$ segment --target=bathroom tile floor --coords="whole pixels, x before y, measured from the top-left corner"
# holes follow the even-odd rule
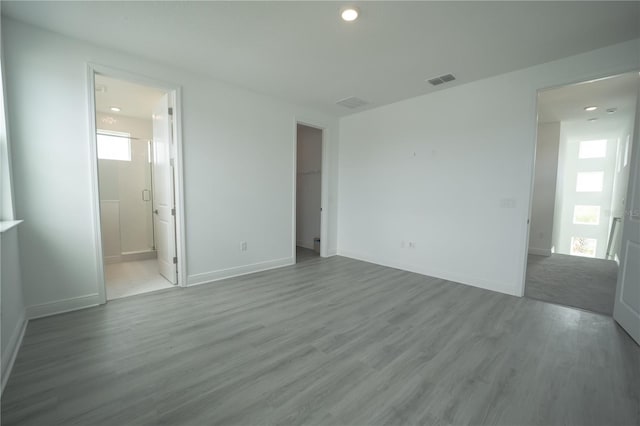
[[[158,263],[156,259],[148,259],[148,260],[124,262],[105,265],[105,274],[107,295],[107,299],[110,300],[167,288],[175,287],[158,273]]]

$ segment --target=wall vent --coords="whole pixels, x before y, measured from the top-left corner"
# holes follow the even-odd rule
[[[370,103],[359,98],[355,97],[351,97],[345,98],[336,102],[336,104],[343,106],[347,108],[354,109],[368,104]]]
[[[448,74],[429,79],[427,81],[434,86],[435,86],[455,80],[457,78],[452,74]]]

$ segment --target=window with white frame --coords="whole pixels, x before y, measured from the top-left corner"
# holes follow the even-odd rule
[[[98,130],[97,135],[97,153],[98,159],[108,160],[131,161],[131,144],[130,133],[119,132],[102,130]]]
[[[592,238],[576,237],[575,236],[571,238],[571,244],[570,253],[571,255],[587,257],[595,257],[596,253],[597,239]]]
[[[602,192],[604,183],[604,172],[600,171],[595,172],[577,172],[576,188],[576,192]]]
[[[581,141],[579,145],[579,153],[578,155],[579,159],[606,158],[607,140],[591,140],[589,141]]]
[[[598,225],[600,222],[600,206],[594,205],[574,205],[573,224],[592,225]]]

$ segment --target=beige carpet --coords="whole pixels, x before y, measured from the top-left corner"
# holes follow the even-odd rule
[[[558,254],[554,254],[549,257],[533,255],[529,255],[527,269],[525,291],[525,296],[530,298],[579,308],[612,316],[618,268],[616,262],[609,260],[596,259]]]

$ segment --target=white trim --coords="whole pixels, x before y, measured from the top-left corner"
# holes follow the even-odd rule
[[[291,209],[292,225],[291,242],[292,248],[291,255],[295,264],[297,261],[297,255],[296,251],[297,237],[297,158],[298,154],[297,149],[297,132],[298,122],[294,116],[293,137],[293,142],[292,146],[293,154],[292,181],[292,204]]]
[[[141,251],[124,252],[119,255],[107,256],[104,257],[104,264],[112,264],[125,262],[146,260],[157,259],[157,251],[153,250],[143,250]]]
[[[143,250],[139,251],[124,252],[120,254],[120,258],[122,262],[136,261],[153,259],[157,259],[157,251],[153,250]]]
[[[295,264],[296,252],[297,214],[297,131],[298,125],[302,125],[320,130],[322,132],[321,187],[320,241],[320,257],[328,257],[328,231],[329,183],[329,148],[328,144],[329,138],[329,126],[325,123],[315,120],[296,116],[294,117],[293,160],[293,190],[292,194],[293,200],[292,213],[293,217],[292,240],[292,252]]]
[[[101,304],[100,293],[94,293],[68,299],[64,299],[26,307],[26,315],[29,320],[40,318],[73,311],[95,306]]]
[[[2,365],[1,369],[2,379],[0,390],[0,395],[2,394],[12,370],[18,353],[21,346],[28,322],[23,312],[7,344],[7,351],[11,351],[9,355],[2,353]]]
[[[328,126],[324,125],[322,129],[322,144],[321,185],[321,217],[320,240],[320,257],[327,257],[328,243],[328,232],[329,196],[329,148],[328,143],[330,131]]]
[[[528,250],[528,254],[543,256],[549,257],[553,254],[552,253],[551,249],[531,248],[531,246]]]
[[[106,264],[110,264],[121,263],[122,261],[122,256],[120,255],[116,255],[112,256],[105,256],[103,261],[105,265]]]
[[[438,270],[427,267],[405,264],[398,262],[390,261],[366,254],[358,253],[342,250],[338,250],[338,255],[349,258],[366,262],[419,274],[434,278],[442,279],[456,283],[467,285],[509,295],[520,297],[519,295],[511,291],[514,287],[513,283],[492,281],[459,274],[454,272]]]
[[[296,264],[295,257],[278,259],[251,264],[214,271],[192,275],[188,277],[188,284],[189,286],[205,284],[225,279],[264,271],[292,265]]]
[[[530,241],[531,222],[533,207],[533,200],[535,181],[535,175],[536,159],[538,144],[538,118],[537,114],[538,108],[540,90],[535,90],[535,102],[534,106],[535,118],[533,121],[533,133],[534,137],[533,142],[533,152],[532,157],[530,160],[531,167],[530,172],[529,196],[524,239],[525,242],[521,265],[521,280],[517,288],[518,296],[523,297],[525,293],[526,277],[528,262],[528,256],[531,251],[529,247]]]
[[[89,142],[91,186],[92,210],[93,225],[97,275],[97,288],[100,304],[106,303],[106,293],[103,256],[102,237],[101,222],[100,215],[101,215],[99,191],[98,161],[97,154],[97,133],[95,103],[95,83],[94,76],[98,70],[91,64],[87,64],[87,106],[89,126]]]
[[[8,221],[0,221],[0,233],[3,233],[18,226],[19,224],[23,222],[23,220],[12,220]]]
[[[179,85],[175,85],[173,91],[174,110],[173,112],[174,124],[173,128],[174,134],[174,140],[176,144],[176,161],[177,166],[174,170],[174,176],[175,180],[174,189],[174,202],[176,210],[175,222],[176,232],[176,256],[178,260],[177,268],[178,276],[177,285],[184,288],[188,285],[186,259],[187,261],[186,248],[185,208],[184,199],[184,165],[183,150],[182,127],[182,90]]]
[[[95,109],[95,85],[94,74],[101,74],[139,84],[163,90],[170,94],[174,110],[174,141],[176,145],[176,162],[174,170],[174,176],[175,182],[174,189],[176,213],[176,255],[178,259],[178,285],[184,288],[187,284],[186,255],[185,224],[184,220],[185,210],[184,205],[183,170],[184,166],[183,157],[181,87],[176,84],[102,65],[88,62],[87,67],[87,78],[88,98],[90,154],[91,169],[94,228],[94,244],[96,248],[96,257],[98,277],[98,292],[100,304],[106,303],[106,293],[100,217],[98,168]]]
[[[337,256],[338,254],[338,250],[336,249],[328,249],[327,252],[327,257]]]

